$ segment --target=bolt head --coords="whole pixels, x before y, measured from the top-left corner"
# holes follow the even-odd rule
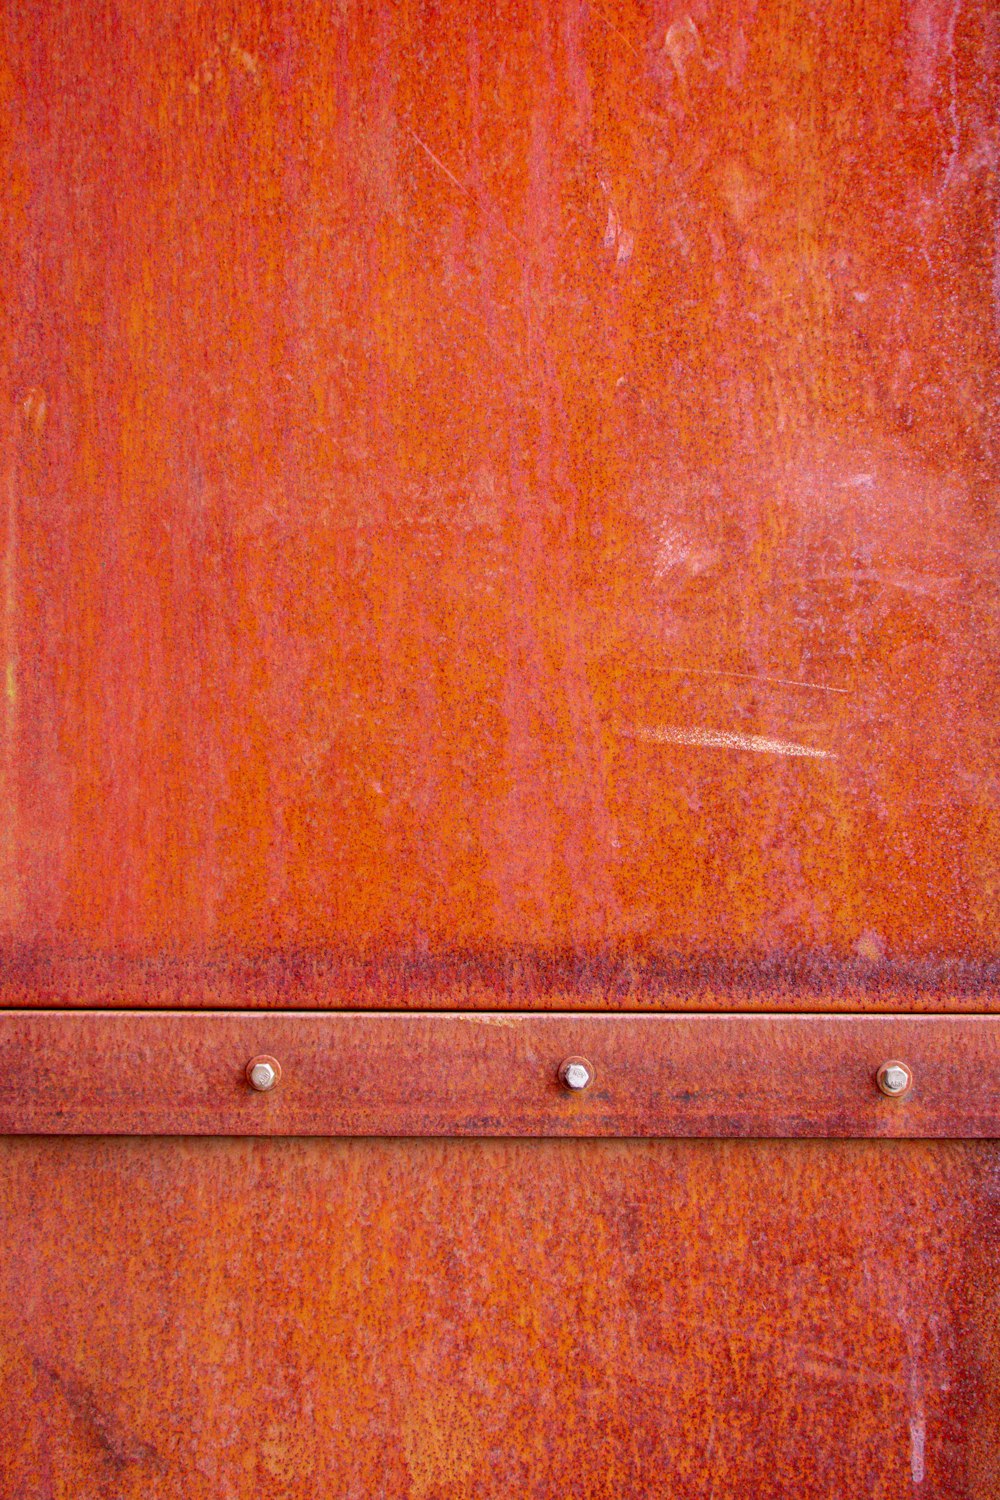
[[[590,1086],[594,1077],[594,1071],[592,1065],[584,1058],[569,1058],[563,1062],[559,1070],[559,1077],[564,1086],[571,1091],[580,1091]]]
[[[281,1073],[280,1065],[274,1058],[262,1056],[253,1059],[247,1064],[246,1073],[248,1081],[253,1089],[260,1092],[265,1092],[273,1089],[280,1079]]]
[[[877,1079],[879,1088],[886,1096],[899,1098],[908,1091],[912,1083],[912,1072],[906,1064],[895,1061],[890,1061],[883,1064],[878,1070]]]

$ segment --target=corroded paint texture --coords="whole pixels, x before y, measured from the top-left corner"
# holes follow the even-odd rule
[[[214,1014],[115,1011],[0,1013],[0,1133],[20,1134],[634,1137],[996,1138],[1000,1137],[1000,1018],[940,1016],[586,1015],[411,1012]],[[904,1097],[888,1098],[876,1082],[879,1068],[890,1059],[905,1064],[912,1078]],[[248,1083],[247,1063],[261,1056],[270,1060],[280,1075],[274,1087],[259,1093]],[[562,1062],[585,1057],[593,1081],[578,1093],[560,1081]]]
[[[995,1129],[994,1023],[987,1017],[274,1016],[265,1007],[992,1008],[1000,975],[1000,793],[997,777],[997,15],[992,0],[442,0],[0,0],[0,1003],[204,1008],[199,1016],[7,1016],[0,1093],[7,1129],[396,1130],[957,1132]],[[994,1500],[1000,1489],[998,1153],[991,1142],[281,1139],[5,1139],[0,1142],[0,1500],[458,1500],[893,1496]],[[892,1102],[873,1083],[886,1051],[913,1065],[913,1094]],[[556,1082],[563,1052],[590,1056],[595,1084],[573,1099]],[[282,1062],[280,1086],[254,1095],[244,1065],[262,1051]]]
[[[257,1500],[469,1500],[614,1500],[665,1495],[674,1500],[829,1500],[836,1495],[878,1500],[994,1500],[1000,1489],[1000,1323],[996,1153],[991,1146],[959,1143],[127,1141],[4,1141],[0,1193],[6,1252],[0,1261],[0,1452],[3,1500]]]
[[[387,963],[394,1004],[435,1004],[454,954],[474,967],[472,1004],[503,1003],[510,965],[564,964],[557,990],[529,981],[519,1003],[569,1005],[582,963],[598,1006],[649,983],[667,1005],[672,973],[700,975],[701,1003],[733,1004],[732,965],[752,1002],[772,1002],[785,966],[852,1004],[911,1003],[907,989],[989,1003],[1000,931],[1000,796],[997,779],[997,10],[988,0],[846,0],[830,8],[793,0],[444,0],[288,0],[9,0],[0,34],[2,493],[0,500],[0,922],[8,964],[4,1003],[31,1003],[37,954],[60,964],[65,999],[155,1003],[181,965],[210,1000],[215,964],[273,959],[257,1002],[344,1003],[303,965]]]

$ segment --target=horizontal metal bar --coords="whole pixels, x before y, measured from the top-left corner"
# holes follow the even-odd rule
[[[894,1016],[690,1014],[644,1016],[516,1013],[350,1012],[4,1011],[0,1013],[0,1134],[25,1134],[642,1137],[815,1137],[980,1138],[1000,1135],[1000,1018],[988,1016]],[[878,1088],[877,1069],[891,1058],[907,1064],[913,1083],[903,1098],[889,1098]],[[276,1060],[281,1079],[262,1093],[248,1081],[247,1065],[260,1054]],[[594,1075],[588,1087],[573,1091],[559,1077],[567,1057],[586,1058]]]

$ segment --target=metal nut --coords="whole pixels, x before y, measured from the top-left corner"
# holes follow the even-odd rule
[[[571,1057],[564,1060],[559,1069],[559,1077],[564,1086],[571,1091],[580,1091],[590,1086],[594,1078],[594,1069],[587,1059],[580,1057]]]
[[[281,1074],[280,1065],[274,1057],[262,1055],[251,1059],[246,1068],[246,1076],[252,1088],[260,1092],[265,1092],[274,1088],[280,1080]]]
[[[891,1060],[884,1063],[879,1067],[876,1077],[879,1089],[888,1097],[899,1098],[907,1093],[912,1084],[913,1076],[909,1067],[904,1063],[895,1060]]]

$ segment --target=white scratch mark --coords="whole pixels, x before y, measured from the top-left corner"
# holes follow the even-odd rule
[[[876,1388],[898,1389],[901,1381],[880,1371],[871,1370],[860,1364],[845,1359],[808,1357],[797,1360],[795,1368],[802,1374],[817,1380],[860,1385]]]
[[[911,1326],[903,1310],[900,1322],[906,1345],[905,1367],[908,1391],[911,1478],[914,1485],[921,1483],[925,1476],[926,1419],[924,1397],[925,1380],[920,1361],[922,1337],[922,1330]]]
[[[692,668],[685,666],[659,666],[653,669],[662,672],[670,672],[686,675],[700,675],[739,679],[774,685],[784,685],[813,691],[849,695],[850,689],[814,683],[798,679],[787,679],[742,672]]]
[[[816,758],[835,758],[831,752],[788,741],[730,731],[720,731],[698,728],[687,729],[672,727],[637,727],[633,729],[618,731],[621,737],[652,743],[684,745],[705,748],[749,751],[789,756]]]
[[[914,1485],[922,1482],[925,1476],[925,1457],[926,1423],[923,1414],[909,1419],[910,1443],[910,1457],[911,1475]]]
[[[432,162],[440,169],[461,192],[468,194],[469,190],[433,152],[411,127],[408,127],[410,134]]]
[[[702,55],[702,45],[699,33],[690,15],[684,15],[670,25],[666,33],[662,50],[667,53],[674,67],[682,95],[687,101],[688,93],[687,63],[694,57]]]
[[[409,124],[407,131],[428,158],[459,190],[462,194],[480,203],[489,212],[505,235],[516,243],[523,246],[524,242],[504,221],[494,206],[484,194],[459,179],[431,149]]]
[[[603,238],[603,246],[606,251],[615,250],[615,260],[617,265],[627,265],[632,255],[635,244],[635,234],[625,228],[611,196],[610,185],[606,179],[599,177],[598,181],[601,189],[608,201],[608,216]]]
[[[940,200],[941,195],[950,185],[960,157],[961,133],[958,110],[957,65],[955,51],[955,35],[963,0],[956,0],[949,18],[945,41],[949,64],[949,102],[948,113],[951,130],[951,148],[942,184],[937,196]]]

